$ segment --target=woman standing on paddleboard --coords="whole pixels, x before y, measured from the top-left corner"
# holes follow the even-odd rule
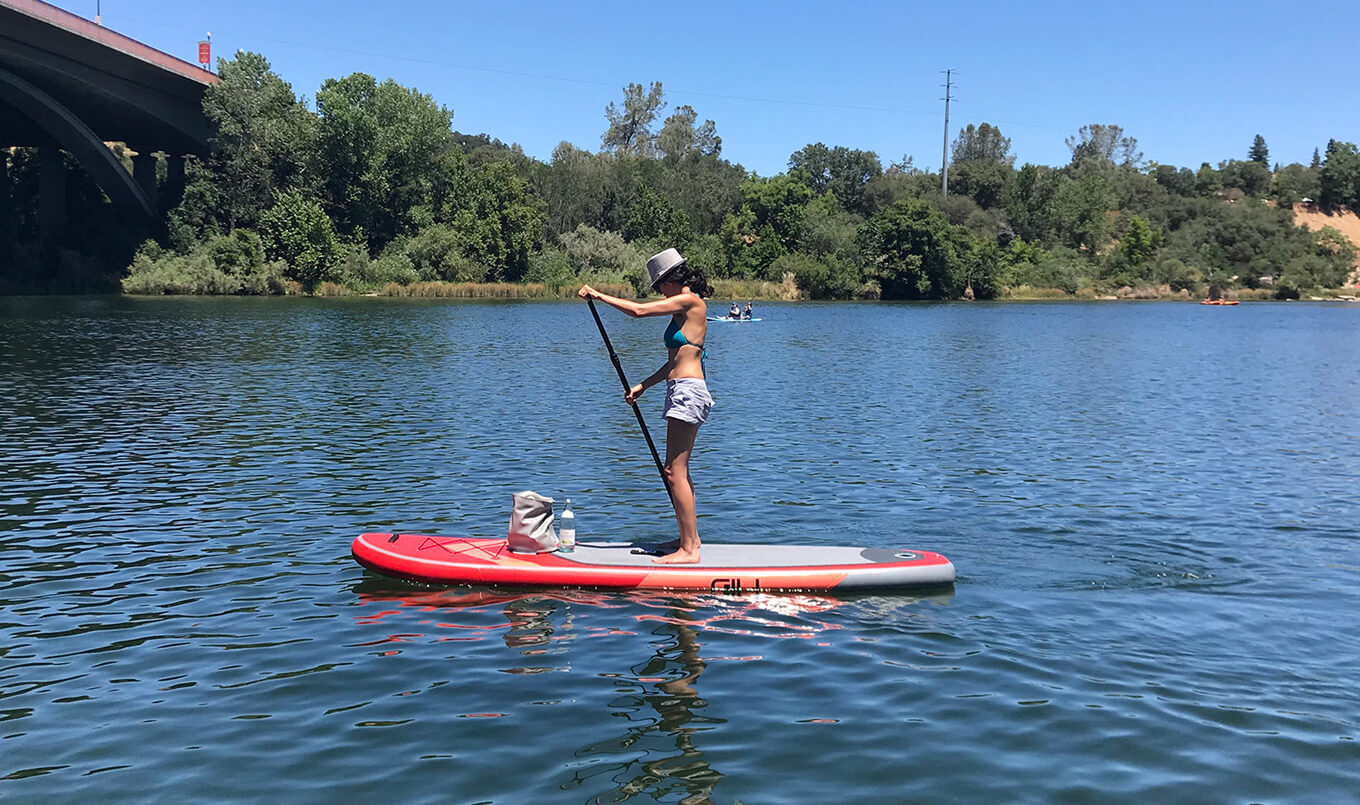
[[[672,318],[663,338],[669,357],[661,368],[628,391],[624,400],[631,405],[648,388],[664,380],[667,384],[663,414],[667,421],[666,456],[664,469],[677,519],[680,534],[677,551],[653,560],[661,564],[698,563],[700,556],[694,489],[689,472],[689,462],[698,429],[706,421],[713,403],[705,382],[703,367],[707,307],[702,299],[713,292],[702,270],[690,267],[676,249],[671,248],[652,256],[647,264],[651,286],[666,298],[658,301],[641,303],[611,296],[584,285],[577,291],[580,298],[598,300],[635,318],[668,315]]]

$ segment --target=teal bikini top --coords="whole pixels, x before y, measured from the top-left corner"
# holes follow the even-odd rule
[[[682,346],[689,345],[695,346],[701,350],[700,358],[702,363],[706,358],[707,354],[706,350],[702,344],[691,344],[683,333],[679,321],[672,317],[671,322],[665,332],[663,339],[665,346],[669,349],[677,349]]]

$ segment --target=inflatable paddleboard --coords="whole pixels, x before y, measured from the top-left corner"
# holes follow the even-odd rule
[[[756,591],[865,590],[947,585],[955,581],[955,567],[939,553],[912,549],[722,544],[703,543],[699,565],[658,565],[651,562],[658,552],[627,543],[579,543],[573,552],[529,554],[511,552],[505,539],[466,538],[395,533],[364,533],[354,540],[351,553],[361,565],[385,575],[430,583],[618,589],[670,589],[727,592]]]
[[[761,317],[741,319],[735,319],[728,317],[706,317],[709,322],[729,322],[733,323],[746,322],[756,322],[763,321]]]

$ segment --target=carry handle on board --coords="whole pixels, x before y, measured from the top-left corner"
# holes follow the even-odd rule
[[[588,305],[598,327],[611,360],[626,393],[631,390],[631,386],[626,378],[623,368],[609,338],[598,313],[593,299],[587,298]],[[632,407],[664,485],[669,495],[671,494],[670,484],[663,467],[658,452],[636,401],[633,401]]]

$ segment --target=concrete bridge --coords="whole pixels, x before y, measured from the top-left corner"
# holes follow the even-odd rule
[[[206,154],[209,126],[201,107],[204,90],[218,80],[213,73],[39,0],[0,0],[0,202],[10,194],[6,147],[35,146],[40,148],[39,222],[45,238],[59,229],[65,204],[60,148],[75,157],[111,200],[134,224],[155,225],[159,209],[177,201],[184,185],[184,154]],[[135,152],[131,175],[104,142],[124,142]],[[155,151],[167,154],[167,177],[162,187],[157,185]]]

